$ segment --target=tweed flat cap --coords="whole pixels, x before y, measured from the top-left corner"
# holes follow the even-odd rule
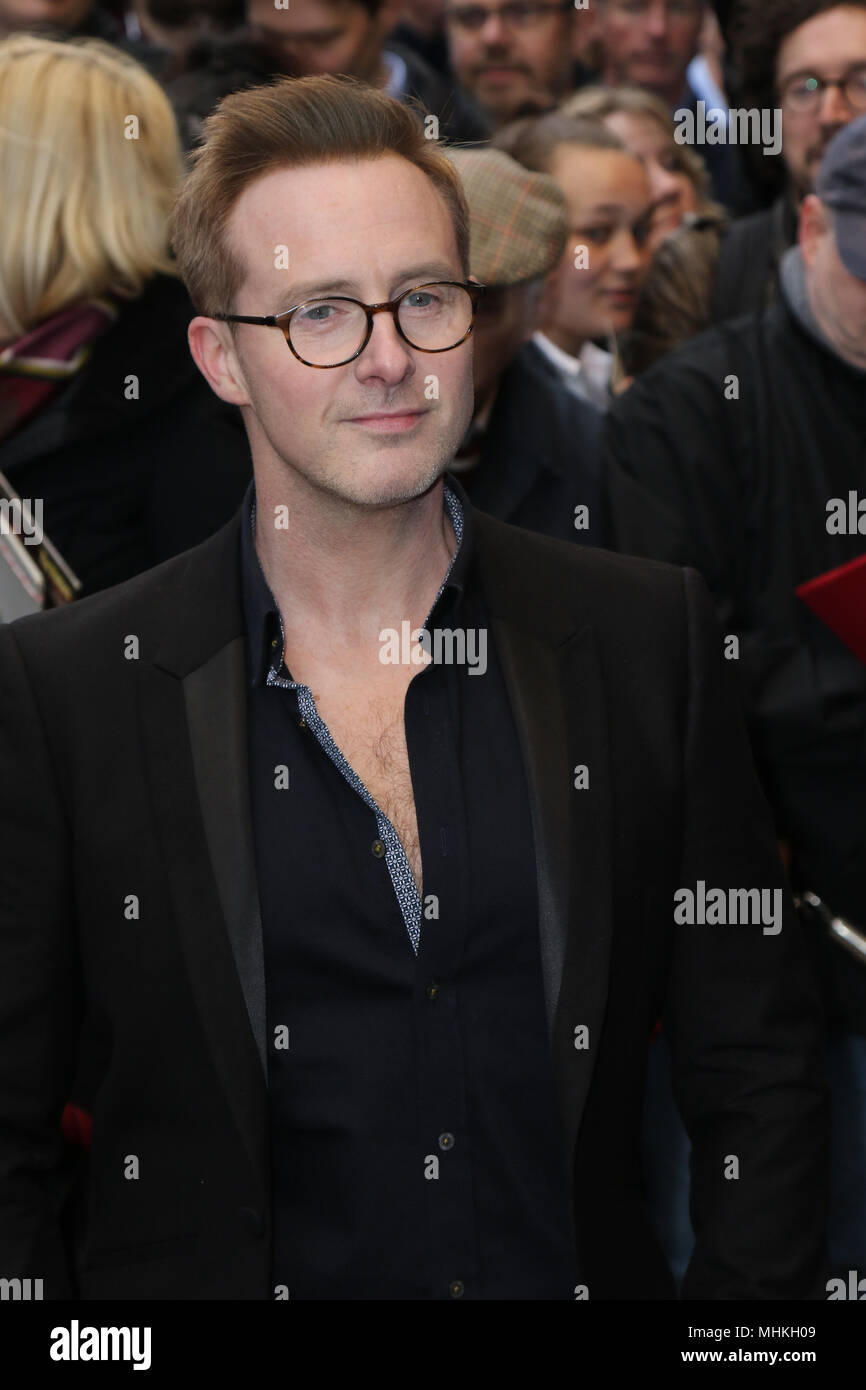
[[[547,175],[528,171],[502,151],[486,146],[466,148],[450,147],[444,151],[458,170],[469,206],[471,227],[470,248],[471,273],[484,284],[506,286],[547,274],[560,259],[567,240],[568,219],[564,198],[557,184]]]

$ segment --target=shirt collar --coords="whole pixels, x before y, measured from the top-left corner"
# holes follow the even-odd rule
[[[247,668],[252,686],[266,685],[270,669],[279,670],[282,662],[283,637],[280,610],[264,575],[255,546],[255,516],[256,506],[255,483],[252,479],[243,498],[240,546],[241,578],[246,638]],[[443,617],[446,611],[456,612],[464,593],[473,551],[474,530],[470,506],[465,492],[457,480],[446,473],[443,492],[443,505],[450,518],[457,543],[457,547],[424,624],[428,625],[432,616]]]
[[[533,340],[539,349],[560,372],[567,387],[584,399],[604,410],[609,406],[611,398],[610,384],[614,363],[614,354],[596,346],[591,340],[584,343],[579,356],[575,357],[559,347],[540,331],[533,333]]]
[[[532,336],[533,340],[545,356],[566,375],[577,376],[581,371],[581,363],[580,358],[568,353],[557,345],[539,330],[534,332]]]

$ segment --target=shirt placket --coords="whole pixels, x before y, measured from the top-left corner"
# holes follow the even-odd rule
[[[310,688],[279,674],[284,668],[285,637],[281,614],[275,602],[279,624],[281,646],[278,671],[273,664],[268,671],[265,684],[296,692],[299,712],[306,725],[313,733],[322,749],[344,778],[374,814],[380,839],[385,848],[385,861],[414,955],[419,951],[422,915],[422,900],[410,865],[396,830],[339,748],[316,707]],[[423,626],[425,628],[444,590],[460,549],[463,532],[462,506],[453,491],[445,484],[444,495],[457,542],[455,551]],[[251,527],[255,535],[256,506],[254,501],[251,511]]]

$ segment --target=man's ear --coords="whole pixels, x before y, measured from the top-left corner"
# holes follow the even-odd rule
[[[810,266],[814,261],[820,241],[830,228],[829,218],[822,202],[815,194],[808,194],[800,206],[798,234],[798,242],[805,264]]]
[[[187,333],[189,347],[195,363],[215,394],[227,402],[240,406],[251,404],[243,375],[233,344],[226,344],[225,337],[230,337],[228,327],[209,317],[199,315],[190,322]]]

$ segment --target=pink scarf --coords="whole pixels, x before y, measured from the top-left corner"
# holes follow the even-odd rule
[[[101,296],[67,307],[42,322],[0,351],[0,442],[6,440],[51,399],[63,384],[82,368],[91,355],[93,342],[113,325],[118,315],[118,306],[107,296]]]

